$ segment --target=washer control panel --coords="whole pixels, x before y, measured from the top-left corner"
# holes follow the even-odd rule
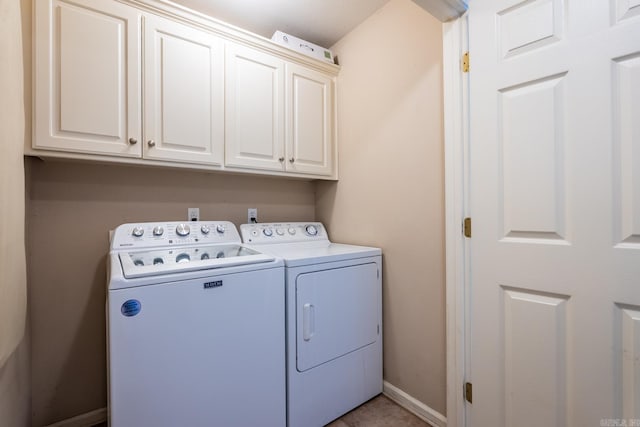
[[[111,249],[133,248],[143,248],[163,246],[172,246],[220,243],[241,243],[240,236],[234,224],[228,221],[193,221],[189,222],[157,222],[124,224],[117,227],[113,233]]]
[[[240,227],[241,236],[244,243],[258,244],[281,243],[286,243],[323,240],[328,240],[328,236],[324,227],[320,222],[295,222],[293,223],[272,223],[242,224]]]

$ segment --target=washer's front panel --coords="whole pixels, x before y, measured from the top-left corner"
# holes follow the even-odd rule
[[[296,333],[297,351],[297,370],[302,372],[349,353],[377,341],[379,328],[378,310],[377,265],[373,263],[363,264],[301,274],[296,278],[296,305],[297,329]]]
[[[111,426],[126,426],[265,426],[282,427],[285,423],[285,371],[284,300],[283,267],[169,283],[110,291],[108,299],[109,330]]]

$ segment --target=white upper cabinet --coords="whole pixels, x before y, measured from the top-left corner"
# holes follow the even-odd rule
[[[227,47],[226,78],[226,166],[245,167],[302,174],[331,176],[333,172],[334,143],[333,108],[334,82],[332,76],[300,66],[243,46],[232,44]]]
[[[225,163],[229,166],[257,168],[284,172],[284,143],[285,139],[284,124],[284,61],[274,56],[230,42],[227,47],[226,76],[226,154]]]
[[[224,41],[208,33],[166,19],[153,16],[145,16],[144,37],[145,42],[144,95],[144,158],[221,165],[223,160],[224,140]]]
[[[46,149],[95,154],[136,157],[141,157],[140,96],[140,11],[111,0],[78,1],[70,2],[49,0],[36,2],[35,19],[36,36],[35,41],[35,127],[33,147],[37,149]]]
[[[333,102],[334,82],[332,77],[294,64],[286,64],[287,124],[286,137],[287,170],[294,172],[321,175],[331,175],[333,171],[334,143],[335,139],[333,122],[334,114]]]
[[[303,55],[213,19],[167,3],[147,0],[39,0],[34,3],[34,138],[24,152],[30,155],[190,168],[336,180],[335,84],[338,67]]]

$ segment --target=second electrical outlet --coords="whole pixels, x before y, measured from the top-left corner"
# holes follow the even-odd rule
[[[249,224],[253,223],[257,223],[257,208],[249,208],[248,210],[248,214],[247,221]]]

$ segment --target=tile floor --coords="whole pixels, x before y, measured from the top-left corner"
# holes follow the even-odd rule
[[[326,427],[429,427],[430,425],[383,395],[379,395],[331,423]]]
[[[429,424],[417,417],[383,395],[379,395],[326,426],[327,427],[430,427]],[[106,427],[108,423],[104,422],[93,427]]]

